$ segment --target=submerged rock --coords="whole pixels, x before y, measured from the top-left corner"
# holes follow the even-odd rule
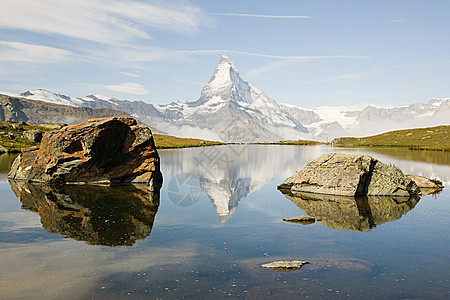
[[[302,215],[303,216],[298,217],[288,218],[283,218],[283,221],[294,223],[299,223],[303,225],[306,225],[315,223],[316,219],[314,217]]]
[[[162,184],[162,177],[159,159],[150,129],[144,126],[138,126],[135,120],[130,118],[114,118],[91,119],[86,123],[64,127],[57,131],[48,132],[44,135],[40,146],[24,149],[21,154],[14,162],[8,177],[15,180],[23,180],[31,182],[63,183],[119,184],[124,183],[143,183],[149,185],[150,189],[159,189]]]
[[[408,197],[412,195],[420,195],[420,189],[412,179],[403,174],[401,170],[394,166],[389,166],[369,156],[349,154],[333,153],[323,155],[309,163],[301,170],[296,174],[288,178],[285,182],[278,186],[279,189],[289,189],[293,191],[348,196],[403,196]]]
[[[276,271],[283,272],[287,272],[301,269],[303,265],[308,264],[310,263],[306,261],[276,261],[274,262],[273,262],[261,265],[261,267],[266,268],[272,269]]]

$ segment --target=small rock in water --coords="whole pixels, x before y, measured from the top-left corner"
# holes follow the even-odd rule
[[[283,218],[283,221],[294,223],[298,223],[303,225],[307,225],[315,223],[316,219],[314,217],[302,215],[303,216],[298,217],[288,218]]]
[[[287,272],[301,269],[303,265],[308,264],[310,263],[306,261],[276,261],[274,262],[273,262],[261,265],[261,267],[270,269],[281,272]]]

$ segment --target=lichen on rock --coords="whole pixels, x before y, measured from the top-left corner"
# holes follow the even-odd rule
[[[57,131],[47,132],[43,137],[40,146],[24,149],[21,154],[14,162],[8,177],[17,180],[25,180],[31,182],[62,183],[69,183],[78,184],[82,183],[99,184],[143,183],[148,185],[152,189],[159,189],[162,184],[162,177],[159,159],[150,129],[145,126],[141,126],[132,118],[115,118],[108,118],[90,119],[87,123],[64,127]]]
[[[408,197],[412,195],[420,195],[420,189],[412,179],[408,177],[397,167],[387,165],[370,156],[336,153],[330,153],[321,156],[309,163],[301,170],[296,174],[290,177],[283,183],[278,186],[279,189],[288,189],[293,191],[348,196],[403,196]]]

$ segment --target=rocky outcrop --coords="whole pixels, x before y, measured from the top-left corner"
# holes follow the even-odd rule
[[[23,132],[23,137],[29,140],[36,142],[40,142],[42,139],[42,131],[38,130],[27,130]]]
[[[7,148],[2,146],[1,144],[0,146],[0,153],[9,153],[9,149],[7,149]]]
[[[62,183],[120,184],[125,183],[139,183],[148,184],[150,188],[155,190],[160,188],[162,183],[162,176],[160,169],[159,157],[155,147],[152,134],[149,128],[144,126],[138,126],[135,120],[130,118],[104,118],[100,119],[91,119],[87,123],[71,126],[67,126],[57,131],[46,132],[40,146],[24,149],[21,154],[14,162],[9,175],[9,179],[22,180],[33,182]]]
[[[293,191],[348,196],[403,196],[407,197],[421,194],[420,190],[414,181],[409,178],[398,168],[394,166],[389,166],[369,156],[337,153],[332,153],[323,155],[309,163],[301,170],[296,174],[288,178],[285,182],[278,186],[279,189],[289,189]]]
[[[322,224],[335,229],[340,229],[356,231],[368,231],[379,225],[399,219],[415,207],[421,198],[417,196],[408,197],[398,196],[375,196],[353,197],[319,194],[285,191],[287,192],[283,192],[284,196],[290,200],[308,215],[317,220]]]
[[[159,206],[159,191],[150,191],[144,186],[113,186],[115,187],[92,185],[88,186],[70,185],[52,185],[11,180],[10,184],[13,191],[22,204],[22,208],[39,214],[42,225],[49,233],[58,233],[65,237],[85,242],[91,245],[116,246],[131,246],[139,239],[143,239],[150,235],[155,217]]]

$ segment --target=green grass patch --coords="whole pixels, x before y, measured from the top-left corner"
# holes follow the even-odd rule
[[[326,143],[308,140],[304,140],[298,139],[300,140],[291,140],[272,142],[259,142],[255,144],[268,145],[292,145],[309,146],[322,145]]]
[[[23,122],[18,123],[6,122],[0,122],[0,153],[4,152],[15,153],[19,153],[21,149],[39,145],[39,142],[32,141],[25,138],[23,136],[24,131],[31,130],[39,130],[43,133],[56,129],[60,128],[62,124],[53,124],[31,125],[27,124]]]
[[[330,143],[334,146],[343,147],[402,147],[414,150],[425,150],[446,151],[450,151],[450,138],[449,140],[450,129],[450,125],[443,125],[441,126],[393,131],[377,135],[362,138],[348,137],[343,137],[335,139]]]
[[[166,135],[157,134],[153,134],[155,144],[158,149],[178,148],[197,147],[210,146],[223,145],[223,143],[215,141],[211,141],[199,139],[189,138],[180,138],[172,136]]]

